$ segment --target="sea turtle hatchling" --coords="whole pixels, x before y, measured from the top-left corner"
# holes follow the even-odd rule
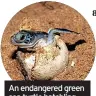
[[[53,29],[49,29],[48,32],[49,33],[44,32],[34,31],[22,30],[12,36],[11,39],[12,44],[18,46],[20,48],[25,49],[30,48],[31,50],[35,50],[35,52],[34,53],[30,53],[30,56],[26,57],[22,57],[21,53],[19,50],[17,53],[17,57],[20,63],[27,73],[28,77],[26,77],[30,80],[34,79],[37,80],[47,80],[51,79],[55,76],[61,72],[65,69],[67,64],[68,64],[68,50],[64,41],[59,38],[59,34],[62,33],[71,33],[80,34],[78,33],[70,30],[64,29],[57,28]]]

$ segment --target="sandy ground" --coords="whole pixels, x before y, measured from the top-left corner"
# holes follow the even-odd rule
[[[69,64],[67,69],[63,72],[57,76],[52,79],[55,80],[83,80],[88,74],[93,64],[95,53],[95,44],[94,37],[90,28],[86,20],[75,10],[65,5],[59,3],[53,2],[42,2],[38,3],[28,6],[25,8],[19,11],[10,21],[5,29],[2,39],[2,46],[1,44],[2,50],[2,54],[1,52],[3,63],[4,65],[6,70],[10,76],[13,80],[23,80],[24,78],[24,76],[22,75],[20,66],[17,60],[16,59],[12,59],[12,55],[17,48],[16,46],[12,45],[10,41],[10,37],[15,33],[21,29],[27,29],[41,31],[47,32],[49,28],[64,28],[72,30],[76,32],[80,33],[80,35],[74,34],[61,34],[61,39],[65,41],[63,42],[70,44],[74,44],[74,43],[78,44],[75,46],[75,50],[69,50]],[[76,43],[77,42],[80,40],[85,40],[85,43],[79,44]]]

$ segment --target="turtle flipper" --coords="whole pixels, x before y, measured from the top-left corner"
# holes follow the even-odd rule
[[[62,28],[56,28],[52,29],[49,29],[48,31],[49,35],[51,32],[52,34],[59,33],[70,33],[81,34],[79,33],[68,29]]]
[[[55,28],[53,29],[49,29],[48,32],[48,41],[46,42],[51,43],[54,41],[54,36],[59,34],[60,36],[60,33],[71,33],[80,34],[80,33],[73,31],[72,31],[68,29],[59,28]]]

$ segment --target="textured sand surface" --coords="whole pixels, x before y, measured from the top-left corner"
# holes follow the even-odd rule
[[[2,40],[2,57],[4,66],[6,70],[10,76],[13,80],[23,80],[24,78],[21,72],[21,68],[17,60],[16,59],[12,59],[12,56],[13,52],[18,48],[10,43],[10,38],[13,34],[21,29],[29,29],[34,30],[47,32],[49,28],[64,28],[72,30],[81,34],[78,35],[76,34],[61,34],[61,39],[66,43],[74,44],[74,43],[82,39],[86,41],[86,43],[84,43],[77,45],[73,51],[69,51],[69,65],[66,71],[63,72],[57,76],[52,79],[57,80],[81,80],[85,78],[88,74],[93,64],[95,52],[95,43],[93,35],[91,30],[87,22],[78,12],[71,8],[63,4],[58,3],[54,2],[41,2],[29,6],[21,10],[11,19],[6,28],[3,35]]]

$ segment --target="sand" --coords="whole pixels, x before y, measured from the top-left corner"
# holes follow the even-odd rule
[[[75,10],[66,5],[60,3],[54,2],[41,2],[39,3],[33,4],[31,5],[26,7],[18,12],[9,22],[4,31],[3,37],[2,38],[1,51],[2,51],[1,53],[4,66],[10,77],[14,80],[24,80],[24,76],[22,74],[20,65],[16,59],[12,59],[12,55],[17,48],[17,46],[12,45],[10,41],[10,37],[15,33],[22,29],[34,30],[38,31],[42,31],[47,32],[49,28],[64,28],[72,30],[76,32],[80,33],[80,35],[74,34],[61,34],[61,39],[64,40],[65,43],[72,44],[77,44],[73,50],[69,50],[69,64],[67,69],[63,72],[54,77],[53,80],[81,80],[85,79],[89,72],[92,67],[94,61],[95,53],[95,43],[93,34],[91,29],[87,21]],[[84,40],[85,42],[86,43],[78,44],[76,42],[78,42],[80,40]]]

